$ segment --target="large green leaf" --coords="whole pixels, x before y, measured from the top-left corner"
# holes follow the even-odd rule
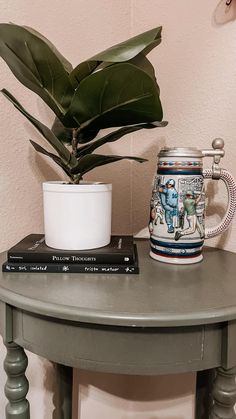
[[[155,72],[154,68],[151,63],[143,53],[140,53],[130,60],[129,60],[126,62],[134,65],[138,67],[144,71],[155,80],[156,80],[155,76]],[[101,62],[95,69],[96,72],[104,69],[107,68],[107,67],[115,64],[114,62]],[[93,72],[92,70],[91,72],[87,74],[87,76]],[[80,82],[82,80],[81,78]],[[87,63],[82,63],[85,64]],[[78,82],[77,85],[79,84]]]
[[[143,53],[140,53],[135,57],[128,62],[138,67],[144,71],[155,81],[156,81],[155,72],[153,65],[151,63]]]
[[[57,152],[61,158],[64,164],[70,169],[71,169],[77,166],[77,161],[75,157],[70,152],[58,139],[52,132],[49,128],[35,118],[26,111],[23,107],[14,97],[14,96],[5,89],[0,90],[8,100],[27,118],[36,128],[44,137],[49,143]]]
[[[35,35],[44,41],[50,48],[55,54],[63,65],[65,69],[68,73],[71,73],[73,69],[72,65],[57,49],[51,42],[50,40],[49,40],[43,35],[37,31],[33,28],[24,25],[23,27],[33,34],[34,35]]]
[[[125,159],[135,160],[136,161],[141,163],[147,161],[146,159],[130,156],[105,155],[89,154],[82,157],[78,160],[78,164],[77,167],[72,170],[71,173],[76,174],[80,174],[80,176],[82,176],[86,173],[99,166],[105,165],[111,163]]]
[[[133,58],[141,52],[145,54],[158,45],[161,41],[161,35],[162,27],[158,27],[140,34],[127,40],[123,42],[113,46],[99,53],[92,57],[87,61],[93,61],[116,62],[122,62],[127,61]]]
[[[31,30],[14,24],[0,24],[0,54],[7,64],[17,79],[25,86],[39,95],[55,113],[59,118],[63,115],[69,106],[74,90],[69,79],[69,76],[63,64],[55,53],[41,35],[39,36]]]
[[[71,119],[72,115],[80,126],[81,131],[86,128],[97,129],[130,125],[146,122],[161,121],[163,116],[161,103],[159,97],[159,89],[155,81],[144,71],[129,63],[120,63],[106,68],[102,71],[96,72],[83,80],[76,91],[70,107],[65,117]]]
[[[72,82],[75,88],[84,78],[89,76],[99,65],[101,63],[116,63],[121,62],[128,61],[132,59],[141,53],[145,55],[149,52],[155,47],[160,44],[161,40],[161,35],[162,27],[158,27],[140,34],[125,41],[121,43],[115,45],[99,53],[82,63],[77,66],[72,72],[70,76]]]
[[[96,149],[101,146],[107,143],[116,141],[125,135],[143,129],[150,129],[159,127],[163,127],[167,125],[167,121],[162,121],[160,122],[134,125],[130,126],[123,127],[117,130],[110,133],[103,137],[96,140],[89,144],[80,147],[77,152],[77,156],[75,157],[78,157],[91,153]]]
[[[38,144],[32,140],[30,140],[30,142],[36,151],[51,158],[54,162],[60,166],[63,170],[70,178],[72,177],[71,174],[66,165],[65,165],[60,157],[49,152],[42,147]]]
[[[73,128],[66,128],[58,118],[56,117],[53,123],[51,130],[58,139],[63,142],[67,144],[71,144],[72,139],[73,135]]]
[[[75,89],[83,79],[87,77],[91,74],[92,74],[95,69],[99,66],[100,62],[98,61],[86,61],[81,63],[71,72],[69,77],[72,84]]]

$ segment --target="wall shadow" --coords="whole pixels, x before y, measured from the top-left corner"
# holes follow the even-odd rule
[[[89,386],[91,385],[102,391],[106,392],[112,395],[126,400],[143,402],[158,401],[180,398],[189,395],[193,379],[193,373],[154,376],[134,376],[119,374],[102,373],[76,370],[76,382],[84,386],[87,390],[87,396],[89,393]],[[86,395],[86,389],[82,393]]]

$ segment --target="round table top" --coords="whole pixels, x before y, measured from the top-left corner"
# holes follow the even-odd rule
[[[0,273],[0,300],[19,308],[38,314],[67,320],[105,325],[141,327],[173,327],[178,326],[207,324],[236,319],[236,254],[213,248],[204,248],[204,260],[200,263],[189,265],[172,265],[158,262],[150,258],[148,240],[137,241],[140,270],[140,275],[108,274],[14,273]],[[6,253],[1,253],[0,258],[0,264],[6,260]]]

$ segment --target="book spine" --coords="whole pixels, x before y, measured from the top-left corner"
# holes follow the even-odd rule
[[[113,273],[118,274],[138,274],[139,270],[138,266],[128,265],[88,265],[72,264],[68,265],[60,264],[48,264],[26,263],[28,264],[20,263],[9,263],[7,262],[2,265],[2,272],[11,272],[22,273],[26,272],[37,273],[98,273],[109,274]]]
[[[61,263],[70,264],[91,264],[119,264],[130,265],[134,263],[134,255],[132,254],[123,255],[119,254],[102,255],[102,254],[94,256],[89,255],[78,256],[80,255],[66,255],[62,253],[60,254],[56,254],[30,253],[16,253],[18,254],[8,252],[8,262],[13,263],[28,263],[57,264]]]

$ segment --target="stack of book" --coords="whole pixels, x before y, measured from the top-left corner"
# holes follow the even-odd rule
[[[138,274],[139,272],[137,249],[133,241],[133,236],[112,236],[110,244],[104,247],[90,250],[74,251],[52,249],[46,245],[44,235],[40,234],[30,234],[14,246],[7,251],[8,260],[2,266],[2,272],[30,272],[41,273],[45,272],[54,273],[110,273]]]

